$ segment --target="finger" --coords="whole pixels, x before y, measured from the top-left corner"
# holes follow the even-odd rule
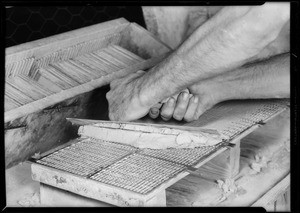
[[[152,108],[149,112],[149,116],[153,119],[155,119],[159,116],[160,110],[155,108],[153,110]]]
[[[200,102],[199,102],[196,112],[194,116],[194,120],[198,120],[201,115],[213,106],[209,105],[211,104],[204,104]]]
[[[194,115],[194,120],[198,120],[200,116],[204,113],[205,109],[204,111],[203,106],[198,106],[198,107],[195,114]]]
[[[161,118],[166,121],[170,119],[172,117],[175,107],[176,101],[173,97],[169,99],[167,103],[164,104],[161,110]]]
[[[184,118],[185,121],[190,122],[194,120],[194,116],[196,112],[198,106],[199,100],[198,96],[192,96],[194,97],[190,98],[189,102]]]
[[[161,106],[163,105],[159,103],[157,104],[151,108],[149,112],[149,116],[153,119],[156,119],[159,115]]]
[[[190,93],[189,89],[187,88],[183,90],[180,92],[185,92]]]
[[[178,97],[176,104],[176,106],[173,114],[173,118],[180,121],[181,120],[182,120],[186,112],[189,101],[189,94],[186,92],[182,92]]]

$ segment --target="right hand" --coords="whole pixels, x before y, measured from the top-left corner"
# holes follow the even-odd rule
[[[167,121],[171,119],[172,117],[178,121],[183,120],[190,122],[194,120],[198,120],[201,115],[207,110],[213,107],[217,103],[221,101],[217,97],[217,93],[212,91],[212,88],[208,87],[209,86],[202,83],[198,83],[190,87],[189,90],[185,90],[176,95],[169,98],[166,102],[162,104],[158,104],[152,107],[149,112],[149,116],[154,119],[160,115],[163,120]],[[213,96],[210,94],[216,94]]]

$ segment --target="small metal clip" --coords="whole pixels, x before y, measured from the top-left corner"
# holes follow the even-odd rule
[[[267,124],[262,120],[259,121],[255,124],[263,125]]]
[[[63,106],[57,105],[56,105],[43,109],[43,113],[45,113],[53,111],[60,112],[62,110],[74,107],[79,106],[79,101],[76,99],[74,102],[68,105]]]
[[[237,145],[236,144],[228,142],[228,141],[223,140],[223,146],[230,147],[228,148],[233,148]]]
[[[227,143],[226,146],[232,148],[233,148],[237,145],[232,143],[231,143]]]
[[[193,172],[197,170],[197,168],[191,166],[187,166],[187,170],[192,171]]]
[[[11,130],[12,130],[24,128],[26,129],[27,127],[27,125],[20,125],[18,126],[9,126],[3,130],[6,130],[4,131]]]

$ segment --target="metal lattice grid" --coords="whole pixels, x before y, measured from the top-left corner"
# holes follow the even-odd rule
[[[240,134],[244,131],[256,124],[262,121],[266,120],[277,113],[285,109],[283,105],[286,105],[287,103],[283,101],[278,101],[276,102],[271,102],[263,104],[257,106],[256,109],[252,110],[249,112],[245,113],[245,115],[235,121],[232,121],[229,126],[221,131],[220,132],[220,133],[227,136],[231,139]]]
[[[37,161],[38,163],[62,170],[67,171],[71,173],[87,177],[104,168],[112,164],[122,158],[136,151],[137,149],[133,147],[123,145],[89,138],[78,142],[68,146],[49,155]]]
[[[36,161],[38,163],[57,169],[69,172],[86,178],[90,178],[106,184],[122,188],[142,194],[146,194],[150,192],[160,185],[205,157],[213,153],[223,146],[200,147],[195,149],[174,149],[160,150],[140,149],[127,145],[91,138],[87,138],[52,153]]]
[[[142,194],[146,194],[150,192],[161,184],[165,182],[169,179],[173,177],[185,169],[185,166],[177,164],[164,160],[159,159],[152,157],[139,154],[133,154],[102,170],[91,177],[91,178],[100,182],[115,186],[126,189]]]
[[[146,155],[176,163],[181,164],[187,166],[193,166],[207,156],[210,155],[221,148],[223,144],[224,143],[220,143],[214,146],[207,146],[199,147],[191,149],[190,148],[182,149],[171,149],[173,148],[167,149],[160,149],[162,150],[154,149],[144,149],[140,151],[141,154]]]

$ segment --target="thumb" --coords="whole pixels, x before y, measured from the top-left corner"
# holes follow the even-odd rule
[[[198,120],[201,115],[207,110],[205,106],[203,104],[199,104],[195,113],[194,118],[196,120]]]

